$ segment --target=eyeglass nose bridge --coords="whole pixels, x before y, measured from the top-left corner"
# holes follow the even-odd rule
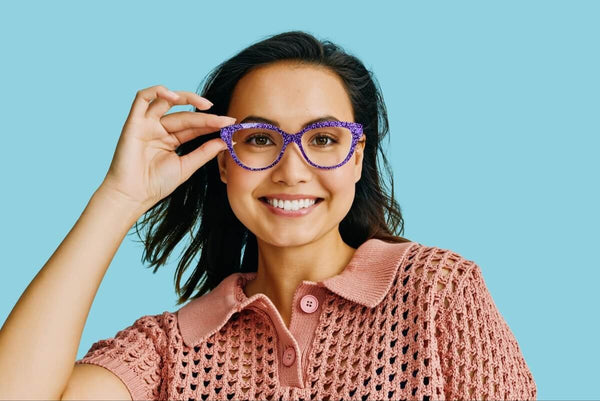
[[[302,145],[302,138],[305,133],[315,127],[312,126],[307,126],[299,132],[292,134],[287,133],[278,127],[274,127],[282,136],[284,140],[280,153],[276,160],[269,166],[266,168],[270,168],[276,166],[280,162],[283,157],[288,145],[292,143],[296,143],[303,157],[304,161],[308,163],[310,166],[321,169],[325,168],[317,165],[310,160],[306,154],[304,149]]]
[[[283,157],[286,150],[289,144],[294,143],[297,145],[300,151],[305,162],[314,167],[319,167],[310,161],[306,154],[302,145],[302,137],[304,133],[308,131],[308,127],[299,132],[294,134],[290,134],[276,127],[278,132],[281,134],[284,140],[283,143],[282,148],[278,157],[275,161],[270,167],[273,167],[278,164]]]

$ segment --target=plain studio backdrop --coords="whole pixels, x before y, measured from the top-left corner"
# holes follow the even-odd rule
[[[517,339],[538,387],[538,399],[598,399],[598,359],[599,212],[598,173],[600,89],[600,3],[595,1],[555,1],[351,2],[347,1],[257,2],[37,2],[3,2],[0,7],[1,75],[1,237],[0,319],[3,323],[24,290],[70,230],[105,175],[136,91],[159,83],[175,90],[195,91],[212,68],[245,47],[272,34],[298,29],[335,42],[362,59],[380,82],[389,113],[390,137],[384,143],[393,168],[396,194],[405,219],[405,237],[423,244],[453,250],[479,264],[495,302]],[[77,357],[82,358],[94,341],[111,337],[140,316],[176,310],[173,274],[184,243],[172,254],[168,265],[154,274],[141,263],[142,247],[133,229],[121,245],[99,289],[87,321]],[[176,106],[171,111],[191,110],[192,106]]]

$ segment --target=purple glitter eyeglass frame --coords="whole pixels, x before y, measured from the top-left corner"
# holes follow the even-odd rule
[[[353,122],[331,121],[324,121],[309,125],[299,132],[290,134],[273,125],[262,123],[244,123],[231,125],[221,128],[220,133],[220,137],[227,145],[230,154],[239,166],[245,169],[253,171],[259,171],[271,168],[279,162],[283,155],[285,150],[289,144],[293,142],[297,144],[304,158],[311,166],[323,169],[330,169],[337,168],[345,164],[351,157],[358,141],[362,135],[362,124]],[[233,150],[232,139],[234,132],[243,128],[262,128],[274,130],[278,132],[282,135],[284,142],[280,153],[276,160],[268,166],[261,168],[253,168],[245,166],[238,158]],[[348,154],[344,160],[336,166],[326,167],[317,165],[310,161],[306,155],[302,146],[301,140],[304,133],[312,129],[324,127],[344,127],[350,129],[352,136],[352,142],[350,150]]]

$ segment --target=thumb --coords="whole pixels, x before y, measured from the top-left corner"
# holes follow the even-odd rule
[[[216,138],[206,142],[190,153],[180,157],[182,168],[182,173],[184,176],[184,181],[188,179],[195,171],[202,167],[219,153],[224,150],[227,150],[227,145],[221,138]]]

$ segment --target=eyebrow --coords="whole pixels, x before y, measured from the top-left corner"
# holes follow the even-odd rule
[[[279,127],[279,125],[277,121],[258,116],[251,115],[244,118],[240,123],[253,122],[264,123],[272,125]],[[318,122],[327,121],[341,121],[334,116],[330,115],[326,115],[309,121],[304,124],[303,129],[307,126]]]

